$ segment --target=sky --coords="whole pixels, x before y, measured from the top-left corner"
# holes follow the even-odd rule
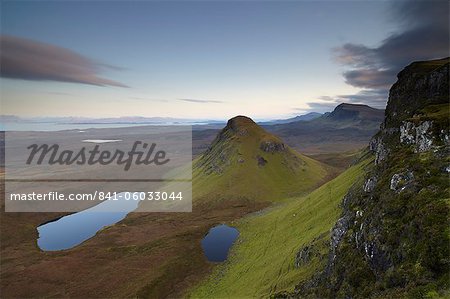
[[[366,104],[378,108],[385,108],[389,86],[395,82],[396,73],[412,61],[449,56],[448,35],[449,5],[446,1],[163,1],[1,1],[1,79],[0,84],[1,114],[26,117],[45,116],[117,117],[122,116],[167,117],[198,119],[227,119],[237,115],[246,115],[256,119],[268,119],[290,117],[311,111],[326,112],[342,102]]]

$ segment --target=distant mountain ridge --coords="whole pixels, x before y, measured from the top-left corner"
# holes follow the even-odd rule
[[[322,113],[314,112],[310,112],[308,113],[303,115],[299,115],[292,118],[285,119],[281,119],[263,122],[258,122],[259,125],[266,125],[281,124],[294,122],[299,121],[309,121],[317,118],[323,115]]]
[[[171,118],[173,117],[154,117],[132,116],[112,117],[102,118],[80,117],[71,117],[73,116],[65,117],[21,117],[13,115],[0,115],[0,122],[8,123],[47,123],[70,124],[144,124],[166,124],[164,123],[173,124],[195,124],[199,123],[212,124],[223,124],[223,121],[199,119]]]
[[[286,143],[300,151],[305,153],[314,152],[330,152],[349,151],[364,147],[373,135],[378,129],[384,118],[384,110],[376,109],[366,105],[352,104],[343,103],[339,105],[331,112],[309,121],[299,121],[286,124],[279,124],[268,126],[264,126],[268,131],[282,138]]]
[[[376,133],[384,118],[384,110],[380,109],[376,109],[366,105],[344,103],[339,105],[331,112],[323,114],[318,117],[308,121],[295,121],[284,123],[277,123],[267,122],[259,123],[265,130],[281,138],[289,146],[305,154],[335,153],[339,152],[354,151],[366,146],[371,137]],[[219,131],[216,124],[209,126],[194,126],[193,135],[193,154],[197,155],[203,152],[212,141]]]
[[[365,119],[367,120],[382,121],[384,114],[384,110],[380,109],[373,108],[367,105],[357,104],[342,103],[335,108],[331,113],[324,115],[324,117],[328,119],[332,119],[336,121],[345,120]]]

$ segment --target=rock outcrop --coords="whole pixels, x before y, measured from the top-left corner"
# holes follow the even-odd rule
[[[414,177],[413,173],[414,172],[408,171],[404,173],[395,173],[392,177],[390,181],[390,189],[397,192],[401,192],[410,186],[411,186],[414,181]]]
[[[449,58],[438,60],[413,63],[399,73],[398,80],[391,89],[383,123],[369,145],[369,149],[375,156],[373,165],[368,169],[364,180],[355,184],[343,200],[343,213],[331,231],[330,252],[327,264],[322,273],[298,285],[295,293],[288,296],[329,298],[408,297],[421,298],[433,294],[442,294],[447,286],[450,267],[448,225],[449,206],[446,201],[448,197],[449,141]]]
[[[425,152],[440,146],[449,144],[448,122],[449,84],[449,71],[448,58],[439,60],[424,62],[414,62],[398,74],[398,81],[391,87],[388,104],[385,113],[385,119],[379,131],[370,142],[370,149],[376,153],[376,165],[387,158],[389,152],[396,149],[398,145],[404,144],[413,146],[415,152]],[[426,110],[438,109],[438,114]]]
[[[267,141],[262,141],[260,144],[260,149],[264,151],[265,152],[273,153],[276,152],[283,151],[286,149],[286,145],[285,144],[281,142]]]

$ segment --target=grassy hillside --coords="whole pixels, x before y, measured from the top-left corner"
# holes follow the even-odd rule
[[[208,150],[200,157],[194,161],[193,170],[193,186],[194,198],[198,200],[215,198],[219,199],[226,198],[238,198],[255,199],[265,201],[274,201],[310,191],[324,181],[326,177],[330,174],[331,168],[313,159],[297,153],[283,143],[280,139],[264,130],[250,119],[242,116],[238,116],[230,120],[227,125],[218,135]]]
[[[373,159],[368,158],[353,166],[333,180],[325,184],[308,195],[303,197],[293,198],[286,203],[270,209],[264,213],[251,216],[233,224],[239,229],[240,235],[228,261],[223,264],[217,266],[211,276],[190,292],[189,296],[193,298],[256,297],[266,297],[277,292],[293,290],[294,286],[300,281],[306,280],[325,265],[331,228],[339,217],[341,210],[339,206],[345,194],[356,181],[361,180],[364,169]],[[296,253],[303,247],[307,245],[311,248],[307,262],[299,268],[295,267]]]
[[[293,293],[279,295],[291,298],[449,298],[450,257],[449,180],[450,164],[449,99],[449,78],[450,58],[438,60],[412,63],[398,74],[398,80],[390,89],[384,124],[370,143],[370,150],[375,153],[375,162],[364,174],[365,181],[358,184],[346,195],[342,213],[332,232],[331,254],[325,271],[306,283],[300,280]]]
[[[2,250],[1,261],[1,279],[2,297],[13,297],[26,298],[30,297],[87,298],[179,298],[190,286],[195,285],[209,274],[214,266],[204,257],[200,242],[210,228],[220,223],[228,223],[265,208],[274,200],[279,200],[294,192],[307,192],[324,181],[329,174],[329,168],[314,160],[295,153],[279,139],[263,130],[249,119],[241,117],[232,121],[218,137],[207,153],[195,161],[193,179],[194,206],[191,213],[131,213],[122,221],[99,231],[96,236],[71,249],[59,252],[43,252],[36,246],[37,232],[36,227],[41,223],[54,219],[62,214],[38,213],[10,213],[0,212],[0,221],[3,229],[0,240]],[[175,178],[181,174],[180,178],[186,178],[184,171],[191,171],[189,167],[168,173],[168,177]],[[4,203],[3,187],[0,183],[0,206]],[[169,184],[166,191],[172,191]],[[151,200],[144,205],[152,204]]]

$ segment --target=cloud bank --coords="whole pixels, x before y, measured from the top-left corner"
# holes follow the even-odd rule
[[[335,97],[322,98],[322,100],[330,101],[334,103],[345,102],[361,103],[380,108],[384,108],[387,100],[388,89],[396,80],[396,76],[398,72],[413,61],[426,60],[445,57],[449,56],[449,2],[445,0],[431,0],[427,1],[393,1],[391,9],[391,19],[398,23],[399,30],[385,38],[378,47],[370,47],[360,44],[348,43],[334,49],[335,57],[338,62],[350,69],[342,74],[346,83],[364,90],[354,95],[339,95]]]
[[[0,75],[6,78],[39,81],[52,81],[76,83],[86,84],[98,86],[107,86],[128,87],[119,82],[100,77],[99,74],[103,69],[119,69],[119,68],[94,61],[70,50],[49,44],[38,42],[33,40],[6,35],[0,36],[1,49],[0,56]]]

